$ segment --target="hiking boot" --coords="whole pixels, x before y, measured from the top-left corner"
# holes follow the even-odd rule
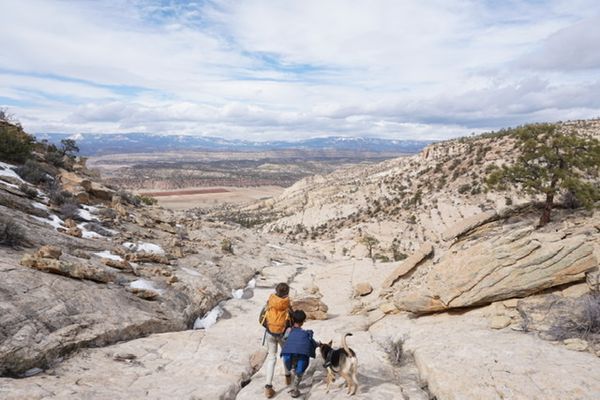
[[[274,397],[275,393],[275,391],[272,386],[273,385],[266,385],[265,388],[265,396],[266,398],[270,398]]]
[[[289,386],[292,382],[292,378],[291,374],[289,375],[285,375],[285,380],[286,386]]]
[[[300,392],[297,388],[295,388],[290,391],[290,395],[292,398],[296,398],[300,397],[301,393]]]

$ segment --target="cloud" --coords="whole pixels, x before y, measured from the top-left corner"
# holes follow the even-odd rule
[[[598,14],[560,30],[544,40],[530,53],[522,57],[518,62],[521,66],[534,69],[543,69],[568,71],[575,70],[596,70],[600,69],[600,53],[598,50],[598,43],[600,43],[600,14]]]
[[[485,2],[471,1],[326,1],[208,0],[199,2],[138,0],[133,2],[105,1],[86,2],[5,0],[0,18],[0,105],[8,106],[30,131],[149,132],[199,134],[259,139],[294,138],[331,134],[399,138],[443,138],[534,121],[595,117],[599,115],[600,59],[594,48],[600,37],[600,5],[594,0],[570,0]]]

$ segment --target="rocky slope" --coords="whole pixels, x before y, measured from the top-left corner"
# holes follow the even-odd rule
[[[306,323],[319,340],[339,342],[342,333],[353,332],[349,342],[359,356],[359,399],[445,400],[464,399],[596,399],[600,397],[600,272],[600,216],[597,211],[561,209],[547,227],[533,229],[539,210],[514,193],[484,193],[480,179],[490,167],[510,160],[510,137],[489,135],[435,144],[417,156],[308,179],[287,190],[281,197],[242,209],[243,218],[274,218],[262,232],[218,220],[232,209],[219,214],[166,212],[99,184],[83,170],[57,171],[61,186],[79,201],[75,209],[56,205],[56,193],[31,187],[15,174],[15,166],[0,164],[0,208],[4,225],[8,220],[25,232],[20,248],[0,247],[0,376],[0,399],[116,399],[120,398],[255,399],[263,397],[263,331],[255,319],[276,282],[290,282],[295,306],[306,308],[313,319]],[[345,389],[336,385],[325,394],[323,359],[313,360],[301,388],[309,399],[346,398]],[[598,121],[570,123],[592,135],[598,133]],[[275,383],[279,398],[288,396],[279,369]],[[374,235],[373,260],[367,257],[366,235]]]
[[[50,193],[25,182],[14,172],[16,167],[3,162],[0,173],[0,210],[3,225],[21,233],[23,243],[15,248],[0,246],[0,363],[0,375],[16,376],[50,366],[80,348],[103,346],[160,332],[179,331],[191,328],[196,320],[250,281],[257,272],[280,257],[277,250],[267,245],[273,241],[267,235],[251,234],[235,227],[193,219],[150,206],[135,206],[109,188],[103,187],[81,174],[63,171],[59,176],[62,188],[88,203],[75,206],[68,219],[62,216],[64,209],[53,204]],[[27,188],[38,191],[34,200],[26,195]]]

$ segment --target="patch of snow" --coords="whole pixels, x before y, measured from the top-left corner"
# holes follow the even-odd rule
[[[85,228],[80,228],[82,232],[82,238],[92,239],[95,238],[104,238],[104,236],[92,231],[85,230]]]
[[[32,217],[37,220],[48,224],[52,226],[57,229],[63,227],[64,223],[59,217],[53,214],[50,215],[51,220],[45,218],[34,216]]]
[[[200,276],[202,275],[198,272],[194,270],[184,267],[183,267],[180,269],[190,275],[195,276]]]
[[[272,260],[271,262],[272,266],[280,266],[285,265],[283,264],[285,263],[281,262],[275,260]]]
[[[78,213],[81,218],[87,221],[98,221],[98,219],[93,216],[90,212],[90,211],[85,209],[81,209],[77,211],[79,212]]]
[[[15,178],[19,181],[23,183],[25,183],[25,182],[14,170],[14,168],[18,168],[15,166],[7,163],[1,162],[0,163],[0,176],[6,176],[8,177]]]
[[[164,291],[155,287],[153,282],[149,280],[145,279],[139,279],[134,281],[130,282],[130,287],[136,289],[148,290],[152,291],[157,292],[160,294]]]
[[[48,210],[48,207],[44,204],[34,201],[33,203],[32,201],[32,205],[35,209],[36,208],[44,210]]]
[[[44,371],[40,368],[39,368],[35,367],[37,368],[32,368],[24,372],[21,376],[27,378],[27,377],[31,377],[38,374],[43,372]]]
[[[128,249],[135,252],[143,252],[161,255],[165,254],[164,250],[158,245],[150,243],[139,243],[135,244],[130,242],[126,242],[122,245]]]
[[[236,299],[240,299],[242,298],[244,293],[244,289],[236,289],[238,290],[232,289],[232,297]]]
[[[123,258],[118,255],[112,254],[110,251],[106,250],[104,251],[95,253],[93,254],[102,258],[105,258],[117,261],[123,261]]]
[[[193,329],[207,329],[214,325],[217,321],[223,314],[223,309],[218,305],[215,307],[204,316],[197,318],[194,324]]]
[[[256,286],[256,279],[254,278],[250,280],[247,285],[246,288],[249,288],[254,289]]]
[[[96,213],[100,210],[99,209],[98,207],[86,205],[82,204],[81,207],[86,210],[92,213]]]

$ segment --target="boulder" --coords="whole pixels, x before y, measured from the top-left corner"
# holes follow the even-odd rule
[[[36,253],[36,257],[43,258],[54,259],[58,260],[62,254],[62,250],[59,248],[55,246],[47,245],[43,245],[45,246],[40,247]]]
[[[145,300],[156,300],[160,295],[161,294],[156,291],[147,289],[137,288],[128,288],[127,290],[139,297]]]
[[[21,265],[42,271],[56,274],[72,278],[89,280],[100,283],[114,282],[117,279],[115,275],[107,271],[88,264],[76,263],[50,258],[41,258],[27,253],[21,260]]]
[[[103,185],[96,182],[91,182],[89,187],[88,192],[92,196],[98,199],[106,201],[111,201],[112,197],[115,195],[115,191]]]
[[[354,295],[355,297],[368,295],[373,292],[373,288],[371,284],[367,282],[363,282],[356,284],[354,287]]]
[[[589,345],[587,341],[581,339],[575,338],[570,338],[572,339],[567,339],[563,341],[567,349],[575,351],[580,351],[580,352],[588,350]]]
[[[293,299],[291,305],[292,309],[297,310],[301,310],[305,312],[307,316],[307,319],[319,320],[323,320],[327,319],[327,313],[328,309],[327,305],[322,302],[319,297],[307,296],[297,299]]]
[[[386,279],[382,285],[384,289],[392,287],[396,281],[404,276],[423,261],[433,253],[433,248],[432,244],[427,242],[422,245],[416,252],[401,263],[399,267],[394,270]]]
[[[440,261],[431,268],[421,282],[407,290],[394,294],[395,305],[400,309],[417,313],[425,313],[484,304],[515,297],[523,297],[548,288],[585,279],[586,272],[597,268],[598,262],[593,253],[593,246],[588,242],[589,238],[583,235],[561,238],[551,233],[534,232],[532,227],[489,238],[477,239],[445,254]]]
[[[507,316],[503,315],[497,315],[493,317],[491,321],[490,326],[492,329],[502,329],[510,325],[511,323],[511,318]]]

